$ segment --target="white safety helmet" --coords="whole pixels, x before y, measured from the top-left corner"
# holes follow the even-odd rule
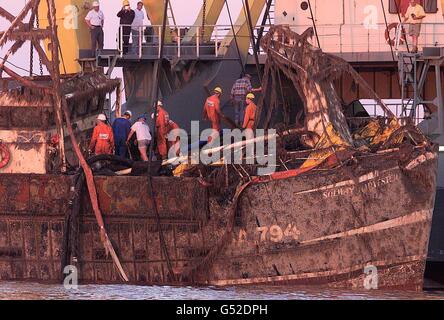
[[[162,101],[159,100],[157,103],[157,106],[161,106],[162,108],[163,104]]]
[[[128,110],[124,112],[124,115],[130,115],[128,116],[132,117],[132,112],[129,110]]]
[[[106,115],[102,114],[99,114],[97,118],[97,120],[104,121],[106,121],[107,120]]]
[[[92,7],[99,7],[100,5],[98,1],[94,1],[92,4]]]

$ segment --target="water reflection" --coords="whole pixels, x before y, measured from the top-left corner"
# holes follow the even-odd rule
[[[16,282],[0,282],[0,300],[6,300],[10,299],[23,300],[49,299],[54,300],[77,300],[82,299],[100,300],[104,299],[111,300],[148,300],[157,299],[180,300],[186,299],[197,300],[223,300],[227,299],[240,300],[252,299],[263,300],[308,300],[331,299],[352,300],[375,299],[409,299],[444,300],[444,292],[416,292],[394,291],[350,291],[293,287],[260,286],[256,287],[243,287],[221,288],[208,287],[204,288],[184,287],[178,288],[174,287],[160,286],[147,287],[143,286],[113,285],[80,285],[78,290],[66,290],[62,285],[52,285]]]

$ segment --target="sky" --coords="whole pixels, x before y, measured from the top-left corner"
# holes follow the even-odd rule
[[[122,0],[101,0],[101,9],[105,15],[105,48],[115,48],[115,43],[118,21],[116,14],[120,9],[122,4]],[[171,0],[171,4],[176,18],[177,24],[182,25],[189,25],[193,24],[203,3],[203,0]],[[29,69],[29,45],[24,45],[21,50],[17,52],[14,56],[7,59],[12,63],[25,69]],[[27,1],[25,0],[0,0],[0,6],[7,10],[13,14],[17,14],[23,7]],[[242,0],[227,0],[233,16],[233,20],[235,21],[242,8]],[[224,8],[218,23],[219,24],[229,25],[228,15],[225,8]],[[5,30],[9,23],[3,18],[0,17],[0,31]],[[0,57],[3,57],[11,45],[9,43],[0,49]],[[11,65],[7,65],[19,74],[25,74],[28,73]],[[35,56],[34,67],[34,72],[38,72],[38,60]],[[133,8],[137,5],[138,0],[129,0]],[[116,70],[115,76],[120,76],[120,70]]]

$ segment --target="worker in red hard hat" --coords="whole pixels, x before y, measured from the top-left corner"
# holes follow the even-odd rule
[[[210,120],[212,129],[216,131],[209,137],[208,142],[210,143],[214,138],[220,134],[221,128],[221,118],[223,117],[222,113],[220,109],[220,98],[222,94],[222,90],[220,87],[216,87],[213,91],[213,95],[208,98],[205,103],[202,116],[204,120]]]
[[[114,138],[112,128],[106,123],[107,119],[104,114],[100,114],[97,118],[97,124],[94,129],[92,137],[89,148],[90,152],[92,152],[96,155],[105,154],[114,154]]]

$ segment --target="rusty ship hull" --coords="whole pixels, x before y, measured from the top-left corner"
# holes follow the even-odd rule
[[[262,284],[294,284],[362,288],[365,282],[365,268],[372,265],[378,269],[378,288],[422,288],[436,187],[437,150],[426,146],[389,151],[360,158],[352,165],[333,169],[315,170],[298,176],[275,180],[251,182],[244,186],[232,202],[225,203],[209,193],[208,188],[195,178],[153,177],[155,204],[149,196],[148,177],[95,177],[98,197],[109,235],[131,283],[144,285],[169,284],[184,285],[188,284],[224,286]],[[0,189],[3,199],[0,205],[0,280],[15,280],[60,282],[64,278],[61,261],[64,245],[72,177],[59,175],[0,174]],[[106,254],[99,236],[99,231],[87,195],[83,196],[76,241],[77,252],[70,262],[78,268],[81,283],[121,283],[120,279],[111,259]],[[158,225],[153,211],[154,205],[158,207],[168,258],[162,249]],[[174,277],[168,272],[167,263],[173,264]]]

